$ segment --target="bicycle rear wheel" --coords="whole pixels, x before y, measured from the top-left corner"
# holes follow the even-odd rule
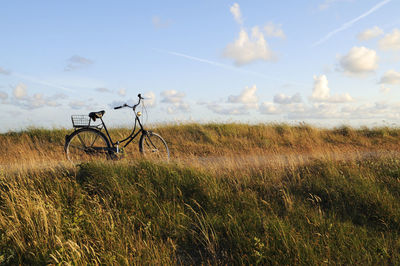
[[[95,129],[89,128],[83,128],[74,132],[68,137],[64,148],[68,159],[70,161],[73,163],[79,163],[83,162],[92,161],[105,160],[109,158],[110,150],[110,146],[109,142],[103,133]]]
[[[147,158],[145,159],[168,161],[170,157],[169,150],[167,145],[164,139],[159,135],[155,133],[150,131],[147,131],[142,134],[139,144],[139,149],[142,154]]]

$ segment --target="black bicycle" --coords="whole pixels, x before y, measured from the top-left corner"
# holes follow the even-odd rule
[[[92,112],[88,115],[72,115],[71,118],[74,129],[74,132],[65,137],[66,142],[64,147],[68,160],[74,163],[102,159],[111,159],[134,158],[135,152],[130,151],[126,148],[140,133],[139,150],[147,159],[168,160],[170,156],[167,144],[161,136],[149,130],[145,130],[142,123],[139,118],[143,114],[139,111],[135,110],[143,101],[141,94],[138,94],[138,103],[132,106],[125,104],[114,108],[114,109],[129,108],[133,110],[135,117],[135,122],[134,127],[129,136],[122,140],[113,142],[108,130],[102,118],[106,114],[104,110],[97,112]],[[100,118],[101,124],[93,124]],[[136,133],[137,123],[140,127]],[[102,132],[103,127],[106,134]]]

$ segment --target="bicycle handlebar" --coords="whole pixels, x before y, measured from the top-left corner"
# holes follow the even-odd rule
[[[142,99],[145,99],[140,95],[142,94],[138,94],[138,96],[139,100],[137,104],[133,106],[129,106],[129,105],[125,103],[125,104],[120,106],[114,107],[114,110],[120,109],[124,107],[134,108],[132,109],[135,110],[136,108],[140,103]]]
[[[119,109],[125,107],[129,107],[126,103],[125,104],[120,106],[114,107],[114,110]]]

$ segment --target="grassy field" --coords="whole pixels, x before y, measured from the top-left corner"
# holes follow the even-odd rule
[[[0,134],[0,264],[189,264],[303,264],[363,264],[395,265],[400,263],[400,128],[349,128],[321,129],[302,124],[297,126],[281,124],[262,125],[226,124],[185,124],[158,127],[154,130],[160,133],[170,145],[172,162],[151,162],[139,159],[132,161],[109,161],[83,164],[76,166],[66,162],[63,152],[64,136],[71,131],[62,129],[31,129],[21,132]],[[127,129],[114,129],[111,134],[117,138],[128,133]]]

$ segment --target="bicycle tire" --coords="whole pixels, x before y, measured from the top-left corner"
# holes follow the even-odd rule
[[[98,130],[91,128],[82,128],[74,132],[66,138],[66,142],[64,148],[68,160],[73,163],[79,163],[83,162],[92,161],[105,160],[110,158],[110,144],[108,139],[103,133]]]
[[[151,131],[145,131],[141,136],[139,143],[139,149],[142,154],[147,158],[145,159],[167,161],[171,158],[170,157],[169,149],[165,140],[159,135]]]

